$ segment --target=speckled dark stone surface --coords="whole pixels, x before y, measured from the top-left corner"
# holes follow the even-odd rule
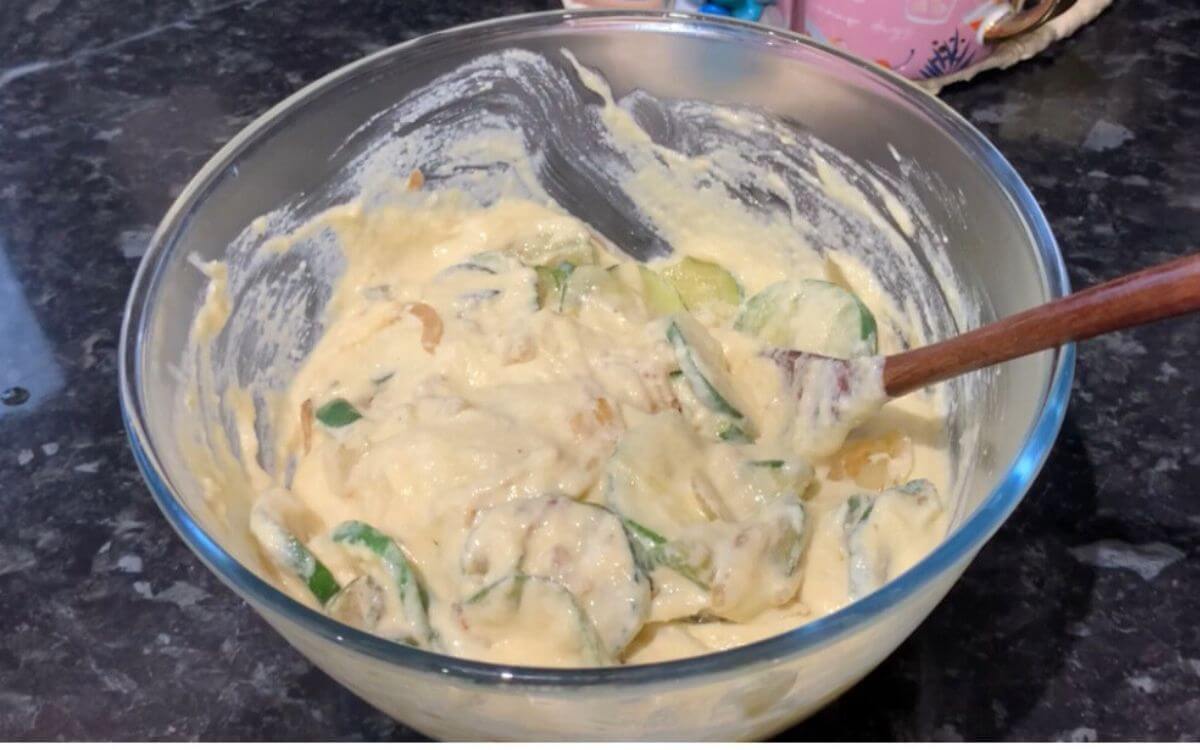
[[[127,288],[153,227],[186,181],[219,146],[270,105],[309,81],[374,49],[461,22],[550,6],[550,0],[301,2],[174,0],[135,4],[80,0],[11,0],[0,5],[0,389],[24,385],[33,397],[0,413],[0,738],[407,738],[415,735],[362,703],[311,666],[203,568],[161,518],[133,465],[116,404],[115,344]],[[881,667],[829,708],[787,734],[791,738],[1200,739],[1200,384],[1200,324],[1196,319],[1146,328],[1082,345],[1077,384],[1061,438],[1029,497],[925,624]],[[1090,283],[1200,246],[1200,5],[1176,0],[1121,0],[1097,22],[1039,59],[949,90],[944,97],[995,141],[1026,179],[1051,219],[1077,285]]]

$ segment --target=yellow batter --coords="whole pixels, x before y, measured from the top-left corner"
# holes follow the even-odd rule
[[[291,594],[356,627],[431,650],[492,662],[569,667],[669,660],[735,646],[795,627],[865,596],[918,561],[943,538],[951,516],[940,494],[950,486],[942,407],[926,394],[913,394],[881,408],[868,402],[850,435],[785,365],[784,351],[799,350],[843,358],[887,353],[921,340],[909,306],[887,297],[868,268],[832,247],[819,256],[779,223],[746,212],[702,180],[722,156],[685,157],[652,144],[590,71],[578,69],[583,81],[604,98],[604,118],[614,137],[630,143],[634,172],[625,186],[671,241],[673,256],[646,265],[634,261],[547,199],[510,196],[484,206],[463,192],[425,188],[419,172],[393,186],[388,200],[356,200],[327,211],[296,233],[270,239],[263,248],[283,252],[301,238],[332,230],[346,267],[324,312],[325,331],[286,390],[272,402],[274,471],[241,461],[255,492],[247,522],[265,566]],[[199,348],[229,321],[224,267],[204,265],[211,289],[192,333]],[[241,456],[256,456],[254,402],[235,387],[223,399],[237,419]],[[823,190],[850,209],[868,213],[861,196],[814,152]],[[192,461],[212,503],[224,502],[219,464]]]
[[[747,333],[747,313],[761,288],[739,288],[742,257],[735,247],[678,248],[683,256],[647,267],[610,253],[580,222],[548,206],[514,199],[481,208],[457,193],[429,193],[367,212],[351,204],[321,219],[336,231],[348,265],[328,309],[328,327],[279,405],[278,454],[292,457],[295,471],[258,496],[250,529],[289,590],[340,617],[382,635],[462,656],[497,662],[573,666],[671,659],[752,640],[836,610],[902,571],[941,540],[947,519],[936,491],[946,472],[940,453],[890,427],[888,415],[924,406],[919,400],[894,405],[847,444],[813,439],[797,418],[797,399],[762,332]],[[801,337],[819,347],[839,324],[841,291],[804,308]]]

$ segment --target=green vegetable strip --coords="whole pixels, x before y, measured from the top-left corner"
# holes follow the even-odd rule
[[[670,544],[665,537],[628,518],[621,518],[638,564],[648,571],[660,566],[671,568],[690,581],[705,590],[709,588],[699,571],[690,566],[681,553]]]
[[[493,591],[499,586],[509,582],[510,577],[506,576],[496,580],[480,589],[466,599],[464,603],[468,605],[476,604],[482,601]],[[522,586],[526,577],[524,574],[517,574],[513,580],[513,590],[510,595],[519,600],[521,584]]]
[[[847,510],[844,521],[844,528],[848,531],[852,531],[869,519],[879,495],[866,493],[857,493],[849,497],[846,504]],[[885,490],[884,495],[888,492],[897,492],[907,495],[917,497],[919,502],[923,501],[936,492],[931,483],[923,479],[916,479],[895,487]]]
[[[705,375],[697,362],[691,346],[677,324],[672,323],[667,332],[667,337],[673,348],[680,368],[699,400],[715,411],[739,420],[745,416],[729,402],[712,384]]]
[[[798,524],[788,523],[785,528],[785,532],[772,549],[772,555],[777,561],[782,563],[787,575],[791,576],[798,570],[803,552],[803,538],[802,533],[804,521],[803,507],[797,504],[794,509],[800,513]]]
[[[587,649],[597,663],[604,665],[613,664],[613,658],[607,650],[593,622],[569,590],[563,587],[563,591],[571,598],[577,621]]]
[[[313,596],[322,604],[331,599],[341,588],[327,567],[294,536],[288,535],[288,557],[295,561],[294,570],[300,572]],[[300,571],[308,571],[306,575]]]
[[[876,352],[877,344],[877,324],[873,314],[862,301],[855,297],[854,298],[860,313],[861,319],[860,326],[860,334],[862,339],[867,342],[872,353]]]
[[[319,407],[314,414],[317,420],[330,427],[342,427],[350,424],[362,418],[361,413],[345,399],[336,398]]]
[[[850,497],[847,502],[847,514],[845,518],[844,525],[847,530],[852,529],[866,521],[869,517],[874,507],[875,497],[871,495],[863,494],[855,494]]]
[[[266,553],[276,565],[283,569],[290,570],[303,582],[322,605],[341,589],[330,570],[304,544],[278,522],[273,520],[266,520],[269,531],[265,538],[261,532],[255,534]]]
[[[667,542],[664,537],[628,518],[624,518],[622,521],[632,549],[639,566],[649,571],[663,564],[664,550]]]
[[[936,495],[936,490],[928,480],[922,479],[915,479],[892,489],[894,489],[904,494],[927,498],[932,495]]]
[[[576,268],[574,264],[568,261],[563,261],[554,267],[544,266],[536,266],[535,270],[538,278],[539,300],[543,307],[551,300],[551,294],[556,298],[556,312],[562,312],[563,310],[569,277]]]
[[[365,547],[380,558],[385,568],[396,584],[398,592],[403,602],[413,595],[418,596],[422,611],[428,611],[428,594],[415,575],[415,568],[398,545],[389,537],[368,524],[358,521],[348,521],[334,529],[332,537],[335,542]]]
[[[559,291],[559,299],[558,304],[560,313],[564,307],[569,278],[576,268],[574,264],[568,261],[563,261],[556,267],[552,271],[557,283]]]
[[[718,438],[724,442],[744,444],[747,444],[752,442],[749,436],[739,427],[735,425],[726,425],[719,430],[718,434]]]
[[[752,460],[748,462],[749,466],[773,469],[778,469],[783,468],[785,462],[782,460]]]
[[[478,604],[494,591],[501,586],[511,584],[511,588],[506,594],[516,607],[520,606],[526,581],[536,581],[552,587],[561,592],[574,612],[584,645],[595,661],[602,665],[609,664],[613,661],[592,621],[573,594],[564,586],[552,580],[522,573],[517,573],[500,579],[484,587],[464,601],[466,605]]]
[[[734,325],[735,329],[754,335],[775,346],[792,349],[807,350],[813,346],[813,353],[840,358],[876,353],[877,347],[877,324],[870,310],[852,293],[838,285],[822,280],[806,280],[777,282],[760,291],[744,304]],[[814,332],[828,326],[827,335],[815,337],[805,335],[799,330],[812,316],[829,314],[823,325],[815,327]],[[832,313],[828,314],[824,307],[832,308]]]
[[[740,303],[742,295],[740,286],[732,275],[718,264],[689,257],[685,257],[674,265],[663,268],[660,275],[676,290],[684,306],[690,310],[705,306],[715,301],[736,305]]]
[[[329,570],[320,560],[293,536],[288,545],[288,554],[294,557],[305,554],[312,559],[312,574],[307,578],[308,588],[322,605],[331,599],[341,588]]]

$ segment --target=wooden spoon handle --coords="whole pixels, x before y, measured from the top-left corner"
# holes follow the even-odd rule
[[[930,384],[990,365],[1006,361],[1069,342],[1083,340],[1105,333],[1200,310],[1200,253],[1196,253],[1097,285],[1068,296],[1008,317],[947,340],[887,357],[883,369],[884,389],[889,396],[896,397]]]

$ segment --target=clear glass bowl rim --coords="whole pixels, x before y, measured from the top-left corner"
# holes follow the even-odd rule
[[[166,476],[147,433],[141,386],[142,339],[149,324],[158,276],[193,207],[200,203],[230,162],[316,96],[412,50],[450,40],[587,23],[665,26],[682,23],[709,35],[735,35],[761,44],[766,40],[815,48],[863,71],[929,117],[990,171],[1022,218],[1033,239],[1052,298],[1071,292],[1062,255],[1035,199],[1010,164],[983,135],[947,105],[905,79],[800,35],[734,20],[674,12],[639,11],[549,11],[493,19],[435,32],[379,51],[351,63],[302,88],[251,123],[205,164],[172,205],[157,229],[136,274],[126,306],[119,346],[119,382],[122,416],[136,461],[161,511],[192,551],[226,584],[258,608],[266,610],[340,646],[402,668],[463,679],[477,684],[567,687],[635,685],[707,677],[789,659],[851,635],[926,586],[989,539],[1024,496],[1045,461],[1064,419],[1076,358],[1073,344],[1059,348],[1041,409],[1012,464],[973,514],[919,563],[872,594],[832,614],[767,639],[736,648],[675,661],[643,665],[580,669],[542,668],[479,662],[421,650],[353,629],[289,597],[234,559],[191,517]]]

